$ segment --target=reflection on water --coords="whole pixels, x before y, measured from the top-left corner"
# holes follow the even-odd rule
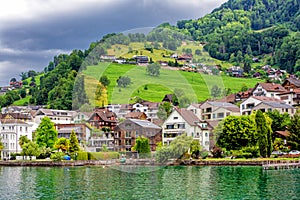
[[[299,199],[300,195],[300,169],[271,171],[264,171],[259,167],[165,167],[114,166],[116,167],[52,167],[0,167],[0,199],[154,199],[243,199]]]

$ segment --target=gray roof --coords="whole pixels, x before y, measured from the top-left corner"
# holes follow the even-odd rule
[[[220,102],[212,101],[208,101],[207,103],[213,106],[218,107],[238,107],[236,105],[226,102]]]
[[[145,128],[148,128],[161,129],[160,127],[149,121],[145,120],[131,119],[127,119],[129,120],[136,124]]]
[[[262,102],[262,103],[274,108],[279,108],[290,109],[294,109],[294,107],[285,103],[275,102]]]

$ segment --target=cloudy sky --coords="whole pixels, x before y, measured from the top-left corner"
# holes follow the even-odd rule
[[[7,85],[11,77],[15,77],[19,79],[19,74],[32,69],[40,71],[52,60],[54,55],[61,53],[69,52],[73,49],[87,49],[90,43],[99,39],[107,33],[127,31],[131,29],[147,27],[154,27],[164,22],[169,22],[174,25],[178,20],[199,18],[225,2],[227,0],[191,0],[187,1],[183,0],[11,0],[7,1],[1,1],[0,6],[0,86]]]

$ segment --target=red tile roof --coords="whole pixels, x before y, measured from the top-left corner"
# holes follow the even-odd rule
[[[273,83],[258,83],[256,87],[259,85],[261,85],[263,89],[264,89],[269,92],[285,92],[286,90],[282,85]]]

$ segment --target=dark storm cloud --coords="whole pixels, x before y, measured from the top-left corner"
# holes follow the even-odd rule
[[[156,0],[129,0],[115,1],[87,1],[81,8],[52,12],[49,14],[35,16],[33,10],[32,18],[15,20],[5,19],[11,23],[2,23],[0,27],[0,85],[9,82],[8,77],[17,76],[20,72],[32,69],[41,71],[56,54],[60,52],[67,52],[73,49],[85,49],[89,47],[90,42],[98,40],[105,34],[113,32],[120,32],[135,28],[148,27],[153,27],[165,22],[169,22],[173,24],[182,19],[193,19],[198,18],[209,12],[214,8],[218,6],[225,1],[211,0],[193,0],[189,1],[169,0],[162,1]],[[67,6],[62,1],[62,6]],[[42,9],[46,12],[45,5]]]

